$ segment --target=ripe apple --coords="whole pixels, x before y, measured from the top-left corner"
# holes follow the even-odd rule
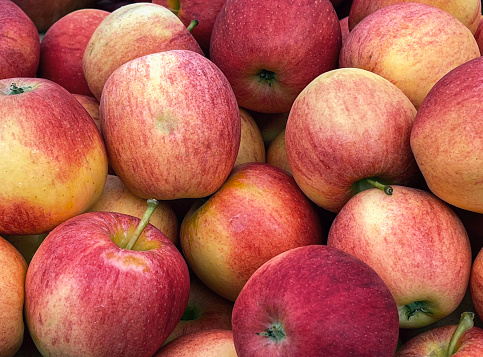
[[[474,313],[470,312],[464,312],[458,325],[449,325],[437,327],[421,333],[405,343],[398,349],[395,357],[412,357],[416,356],[425,357],[446,357],[450,356],[459,357],[478,357],[483,355],[483,328],[475,327],[473,321]]]
[[[354,356],[363,357],[394,356],[398,340],[398,315],[396,305],[390,292],[382,280],[372,268],[358,259],[340,250],[323,245],[310,245],[289,250],[276,256],[261,266],[249,279],[234,304],[232,321],[234,343],[238,356],[324,356],[339,357]]]
[[[0,80],[0,135],[2,146],[0,153],[1,190],[0,197],[0,234],[11,235],[28,235],[41,234],[49,231],[60,223],[87,210],[99,197],[106,181],[108,165],[106,152],[103,140],[91,117],[78,101],[65,89],[54,82],[40,78],[11,78]]]
[[[99,211],[117,212],[130,215],[141,219],[146,209],[146,200],[139,197],[131,193],[126,187],[118,176],[109,174],[102,192],[96,203],[88,210],[92,212]],[[176,245],[179,243],[179,234],[178,220],[173,210],[166,201],[159,201],[158,207],[150,219],[150,223],[162,232]]]
[[[262,134],[266,150],[267,150],[272,141],[285,129],[288,118],[289,112],[279,113],[263,113],[251,111],[247,111],[254,119]]]
[[[210,58],[226,75],[233,88],[240,106],[253,111],[275,113],[288,112],[298,93],[313,79],[319,74],[337,67],[337,61],[341,45],[341,32],[338,18],[331,1],[278,0],[268,1],[236,0],[227,0],[219,14],[213,27],[210,45]]]
[[[355,27],[351,31],[340,51],[339,67],[355,67],[369,70],[389,80],[404,92],[417,109],[434,84],[452,69],[470,60],[480,56],[479,48],[473,35],[470,30],[452,15],[436,7],[421,3],[400,3],[386,6],[368,15]]]
[[[474,34],[478,26],[479,18],[481,15],[481,0],[406,0],[353,0],[350,10],[349,17],[349,28],[352,29],[365,17],[379,9],[386,6],[400,3],[415,2],[434,6],[454,16],[459,20]]]
[[[206,200],[195,204],[182,221],[180,231],[180,242],[184,256],[193,272],[210,288],[218,294],[231,301],[235,300],[243,286],[256,269],[269,259],[282,252],[295,247],[313,244],[320,244],[322,240],[320,223],[313,205],[303,194],[290,175],[277,167],[264,163],[247,163],[235,167],[221,188]]]
[[[302,91],[292,106],[286,126],[285,141],[288,162],[295,180],[304,193],[320,207],[333,212],[338,212],[353,194],[366,188],[367,178],[387,183],[410,185],[421,178],[409,144],[409,139],[413,121],[416,114],[416,109],[400,89],[382,77],[369,71],[355,68],[341,68],[321,74]]]
[[[483,249],[480,249],[475,258],[471,269],[470,284],[469,285],[473,304],[476,311],[480,319],[483,319]]]
[[[93,120],[100,132],[100,108],[99,110],[100,103],[95,97],[87,95],[79,94],[72,94],[86,110],[89,114]]]
[[[24,295],[24,287],[25,277],[27,270],[27,264],[24,258],[16,248],[1,236],[0,239],[0,340],[0,356],[5,357],[13,357],[21,347],[24,335],[24,322],[23,317]]]
[[[40,53],[40,44],[39,35],[33,22],[21,8],[13,2],[8,0],[0,0],[0,79],[19,77],[35,77],[39,63]]]
[[[194,332],[181,336],[163,347],[153,356],[156,357],[185,357],[189,356],[204,357],[237,357],[233,340],[233,333],[231,330],[215,329],[207,329]]]
[[[474,35],[478,45],[481,54],[483,54],[483,14],[480,18],[480,22],[478,27]]]
[[[237,157],[234,166],[244,163],[251,162],[266,162],[266,150],[262,134],[256,122],[249,112],[243,108],[240,108],[241,131],[240,144]]]
[[[88,85],[95,98],[100,99],[105,82],[114,71],[123,64],[133,59],[150,54],[174,49],[189,50],[203,54],[199,45],[184,25],[173,13],[163,6],[150,3],[143,2],[123,6],[109,14],[95,30],[87,44],[83,59],[83,70]]]
[[[274,138],[268,147],[267,154],[267,160],[266,158],[267,163],[271,164],[280,168],[291,174],[291,170],[289,165],[286,151],[285,138],[285,129]]]
[[[142,219],[120,213],[106,212],[88,212],[72,218],[53,229],[38,248],[28,268],[25,284],[25,318],[31,337],[42,356],[153,356],[176,326],[187,305],[189,294],[189,273],[188,268],[180,252],[162,232],[147,222],[155,207],[155,200],[148,200],[148,209]]]
[[[99,9],[80,9],[66,15],[54,23],[47,31],[42,39],[40,47],[40,61],[38,73],[39,76],[53,81],[59,84],[72,93],[93,96],[87,84],[82,67],[82,60],[87,45],[94,31],[97,27],[110,13]]]
[[[346,16],[341,19],[340,20],[341,32],[342,44],[344,44],[350,32],[349,26],[348,25],[348,21],[349,17],[347,16]]]
[[[417,328],[427,326],[451,314],[461,303],[468,287],[472,260],[470,243],[465,229],[461,221],[448,205],[429,192],[423,190],[401,186],[393,186],[393,195],[387,195],[377,189],[371,189],[360,192],[351,198],[337,215],[332,224],[328,236],[327,245],[344,251],[360,259],[372,267],[382,278],[393,295],[398,306],[400,328]]]
[[[437,196],[454,206],[479,213],[483,213],[483,188],[481,177],[483,170],[483,138],[480,134],[483,130],[483,108],[480,101],[483,96],[483,58],[481,56],[459,66],[451,71],[435,84],[424,100],[415,118],[410,140],[412,150],[419,167],[430,190]]]
[[[133,60],[121,66],[109,77],[100,101],[101,129],[107,148],[112,168],[131,192],[142,198],[154,197],[160,200],[205,197],[215,192],[223,183],[232,169],[240,146],[241,124],[238,104],[228,81],[221,71],[206,57],[189,50],[171,50],[144,56]]]

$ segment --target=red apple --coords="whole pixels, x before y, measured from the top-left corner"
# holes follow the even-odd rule
[[[112,168],[131,192],[142,198],[154,197],[161,200],[205,197],[215,192],[223,183],[232,169],[240,146],[241,124],[238,105],[230,85],[221,71],[206,57],[189,50],[172,50],[144,56],[133,60],[117,69],[107,81],[100,101],[101,129],[107,148]]]
[[[193,271],[209,288],[229,300],[234,301],[248,279],[258,267],[277,254],[295,247],[313,244],[319,244],[322,240],[320,222],[312,204],[302,193],[291,176],[281,169],[265,163],[247,163],[236,167],[220,189],[205,201],[194,205],[182,221],[180,232],[180,242],[186,260]]]
[[[266,150],[262,134],[257,124],[254,119],[248,111],[240,107],[241,130],[240,145],[234,166],[245,163],[252,162],[266,162]]]
[[[354,193],[366,188],[367,178],[389,183],[410,185],[419,180],[420,175],[409,144],[409,139],[413,121],[416,114],[416,109],[402,91],[383,77],[365,70],[353,68],[343,68],[327,72],[319,76],[304,89],[293,104],[286,126],[285,141],[288,162],[295,180],[305,194],[319,206],[333,212],[338,212]]]
[[[342,44],[344,44],[350,32],[349,26],[348,25],[348,21],[349,17],[347,16],[346,16],[341,19],[340,20],[341,32],[342,40]]]
[[[218,16],[213,27],[210,46],[210,58],[225,73],[233,88],[240,106],[253,111],[276,113],[289,111],[294,99],[306,85],[319,74],[337,67],[337,60],[341,45],[341,32],[338,18],[331,1],[276,0],[270,1],[236,0],[226,0],[225,4]]]
[[[247,111],[254,119],[262,134],[265,146],[267,150],[272,141],[285,129],[288,118],[289,112],[279,113],[263,113],[251,111]]]
[[[72,94],[86,110],[89,114],[95,123],[99,130],[100,132],[100,108],[99,110],[100,103],[95,97],[81,94]]]
[[[417,328],[427,326],[451,314],[461,304],[467,289],[470,275],[472,259],[470,243],[465,229],[461,221],[448,205],[429,192],[423,190],[401,186],[393,186],[393,195],[388,195],[375,188],[363,191],[352,197],[337,215],[330,228],[327,245],[344,251],[355,256],[369,265],[380,275],[393,295],[399,310],[400,328]]]
[[[421,3],[400,3],[386,6],[368,15],[355,27],[351,30],[340,52],[339,67],[355,67],[368,70],[380,75],[390,81],[403,91],[418,109],[433,85],[447,73],[456,67],[470,60],[480,56],[479,48],[471,31],[452,15],[436,7]]]
[[[13,2],[9,0],[0,0],[0,79],[19,77],[35,77],[39,63],[40,53],[40,44],[39,35],[33,22],[21,8]]]
[[[171,11],[160,5],[142,2],[123,6],[109,14],[95,30],[88,43],[83,58],[83,71],[90,90],[96,98],[100,99],[103,88],[109,76],[120,66],[133,59],[146,55],[174,49],[189,50],[203,54],[199,45],[180,20]]]
[[[80,9],[66,15],[54,23],[47,31],[42,39],[40,47],[40,61],[38,74],[39,76],[53,81],[59,84],[72,93],[93,96],[87,84],[82,67],[82,61],[85,50],[90,39],[94,31],[98,26],[110,13],[99,9]]]
[[[12,78],[0,80],[0,135],[2,146],[0,157],[2,189],[0,195],[0,233],[8,235],[29,235],[45,233],[67,219],[84,212],[99,198],[106,180],[108,167],[106,151],[103,140],[93,120],[81,104],[66,89],[51,81],[40,78]]]
[[[312,245],[292,249],[273,258],[259,268],[247,282],[234,304],[232,321],[234,343],[238,356],[324,356],[339,357],[354,356],[363,357],[394,356],[398,340],[398,316],[395,302],[386,285],[373,269],[358,259],[342,251],[323,245]]]
[[[473,262],[471,270],[470,283],[470,290],[473,304],[476,311],[480,319],[483,319],[483,249],[480,249],[476,257]]]
[[[286,150],[285,139],[285,129],[277,135],[272,141],[269,146],[267,152],[267,160],[266,158],[267,163],[271,164],[280,168],[291,174],[290,164],[289,166]]]
[[[24,322],[23,317],[24,295],[24,287],[25,277],[27,270],[27,264],[25,260],[18,250],[4,238],[0,237],[0,340],[0,356],[5,357],[13,357],[21,347],[24,335]]]
[[[481,15],[479,25],[474,35],[478,45],[481,54],[483,54],[483,15]]]
[[[149,214],[154,208],[150,206],[142,220],[125,214],[106,212],[90,212],[76,216],[61,224],[49,233],[36,252],[28,268],[25,284],[25,318],[32,339],[42,355],[73,356],[153,356],[176,326],[187,305],[189,294],[189,272],[181,253],[162,232],[148,223]]]
[[[430,190],[440,198],[454,206],[479,213],[483,213],[483,186],[481,178],[483,167],[483,108],[480,103],[483,96],[483,57],[479,57],[454,69],[437,82],[424,100],[416,116],[411,134],[411,147],[419,167]]]

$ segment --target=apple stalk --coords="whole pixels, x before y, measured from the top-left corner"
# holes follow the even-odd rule
[[[187,29],[190,33],[199,23],[199,21],[195,19],[193,19],[187,27]]]
[[[155,210],[158,206],[160,202],[154,199],[148,199],[147,202],[148,207],[147,208],[136,229],[126,246],[125,249],[131,250],[146,227],[149,223],[151,217]]]
[[[474,313],[470,312],[463,312],[460,318],[459,323],[451,338],[448,348],[447,352],[446,357],[450,357],[455,353],[457,349],[456,347],[459,341],[463,334],[474,326]]]

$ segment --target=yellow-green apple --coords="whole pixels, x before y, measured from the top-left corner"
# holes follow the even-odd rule
[[[424,100],[416,116],[410,139],[411,147],[418,165],[430,190],[437,196],[454,206],[479,213],[483,213],[483,183],[480,176],[483,171],[483,139],[478,135],[483,129],[483,109],[481,102],[483,95],[483,58],[481,56],[459,66],[451,71],[435,84]]]
[[[266,150],[262,134],[256,122],[249,112],[243,108],[239,108],[240,110],[241,130],[240,145],[237,157],[234,166],[244,163],[251,162],[266,162]]]
[[[323,245],[310,245],[289,250],[273,258],[261,266],[249,279],[234,304],[232,318],[234,344],[239,357],[252,356],[320,356],[343,357],[349,356],[368,357],[385,357],[394,356],[398,340],[398,315],[395,302],[389,290],[377,273],[369,266],[355,257],[340,250]]]
[[[232,326],[231,321],[233,302],[225,299],[214,292],[203,283],[192,273],[190,276],[190,294],[187,307],[180,320],[173,331],[163,344],[166,344],[183,335],[194,332],[204,330],[214,329],[231,330]]]
[[[436,327],[419,334],[403,344],[398,350],[395,357],[478,357],[483,356],[483,329],[475,326],[473,321],[474,313],[470,312],[464,312],[461,316],[459,324]]]
[[[285,128],[272,141],[269,146],[267,150],[267,157],[266,161],[270,164],[278,167],[283,169],[291,175],[291,170],[288,162],[286,150],[285,139]]]
[[[149,216],[156,207],[156,200],[148,200],[148,208],[142,219],[120,213],[108,212],[90,212],[75,216],[53,229],[39,247],[28,267],[25,284],[25,319],[31,337],[42,356],[153,356],[176,326],[187,305],[189,294],[189,271],[181,253],[163,233],[149,223]]]
[[[411,2],[421,3],[433,6],[445,11],[452,15],[460,21],[474,34],[478,26],[479,18],[481,15],[481,0],[353,0],[351,6],[349,16],[349,28],[352,29],[365,17],[379,9],[386,6],[395,4]]]
[[[288,112],[295,98],[306,85],[319,74],[337,67],[337,61],[341,45],[341,32],[338,18],[331,1],[278,0],[268,1],[238,0],[226,0],[213,26],[210,47],[210,58],[226,75],[233,88],[240,106],[253,111],[275,113]]]
[[[481,54],[483,54],[483,15],[481,15],[479,25],[474,35],[478,45]]]
[[[21,254],[15,247],[2,237],[0,237],[0,340],[0,357],[11,357],[15,355],[20,348],[22,344],[24,336],[24,322],[23,318],[24,296],[24,287],[25,277],[27,270],[27,263]]]
[[[195,204],[182,221],[180,232],[180,242],[184,256],[193,272],[211,289],[228,300],[234,301],[251,274],[266,261],[280,253],[295,247],[321,243],[322,239],[320,222],[312,204],[302,192],[290,175],[281,169],[266,163],[247,163],[235,167],[225,183],[208,199]]]
[[[276,138],[279,133],[285,129],[286,123],[288,119],[289,112],[279,113],[263,113],[251,111],[248,111],[254,119],[262,134],[266,150],[267,150],[271,142]]]
[[[233,333],[231,330],[219,329],[208,329],[190,333],[179,337],[163,347],[153,356],[156,357],[185,357],[189,356],[204,357],[237,357],[233,340]]]
[[[368,178],[387,183],[410,185],[421,178],[410,147],[409,140],[416,109],[400,89],[382,77],[369,71],[355,68],[341,68],[321,74],[302,91],[295,101],[290,111],[285,133],[285,140],[287,159],[295,180],[304,193],[319,206],[333,212],[338,212],[353,194],[365,188]]]
[[[472,260],[471,248],[467,233],[461,221],[448,205],[429,192],[419,189],[402,186],[393,186],[393,192],[391,196],[375,188],[359,192],[349,200],[335,218],[329,230],[327,245],[344,251],[355,256],[370,265],[382,278],[393,295],[399,309],[399,323],[401,328],[418,328],[427,326],[451,314],[462,302],[468,286]]]
[[[226,0],[152,0],[152,3],[161,5],[166,7],[175,13],[184,25],[188,27],[193,20],[197,20],[199,22],[191,32],[194,38],[196,39],[204,53],[209,57],[209,50],[211,34],[216,19]]]
[[[238,104],[230,84],[219,68],[204,56],[189,50],[171,50],[148,55],[132,60],[118,68],[108,79],[100,101],[101,128],[112,168],[131,192],[143,198],[153,197],[160,200],[168,200],[180,198],[200,198],[214,193],[223,183],[233,168],[240,145],[241,123]]]
[[[40,61],[38,71],[38,76],[51,80],[59,84],[72,93],[93,96],[88,86],[83,72],[82,61],[85,50],[90,39],[94,31],[97,27],[110,13],[104,10],[88,8],[77,10],[66,15],[54,23],[47,31],[41,40],[40,49]]]
[[[96,98],[100,99],[103,88],[108,77],[120,66],[133,59],[146,55],[174,49],[189,50],[202,54],[202,50],[187,28],[183,24],[171,11],[160,5],[142,2],[123,6],[114,11],[102,21],[95,30],[87,44],[83,58],[83,71],[89,88]]]
[[[100,107],[99,109],[100,104],[98,100],[94,97],[89,95],[77,94],[74,93],[73,95],[87,111],[95,123],[100,132]]]
[[[356,27],[351,30],[340,52],[339,67],[355,67],[365,69],[380,75],[390,81],[403,91],[418,109],[433,85],[447,73],[456,67],[472,59],[480,56],[479,48],[471,31],[461,22],[452,15],[436,7],[421,3],[402,3],[385,6],[366,16]]]
[[[470,286],[469,284],[473,304],[476,312],[481,320],[483,317],[483,249],[480,249],[475,258],[472,265],[471,271],[470,282]]]
[[[88,210],[92,212],[97,211],[103,211],[124,213],[141,219],[146,209],[146,200],[139,197],[131,193],[126,187],[118,176],[109,174],[102,192],[96,203]],[[179,243],[179,230],[177,218],[173,210],[166,201],[159,201],[158,207],[151,217],[150,223],[162,232],[176,245]]]
[[[103,140],[93,120],[81,104],[65,89],[54,82],[40,78],[12,78],[0,80],[0,139],[1,143],[0,158],[1,186],[0,193],[0,233],[7,235],[33,235],[47,232],[63,221],[87,210],[99,197],[106,181],[108,165],[106,152]]]
[[[19,77],[35,77],[38,68],[40,56],[40,44],[39,35],[33,22],[21,8],[13,2],[9,0],[0,0],[0,79]]]

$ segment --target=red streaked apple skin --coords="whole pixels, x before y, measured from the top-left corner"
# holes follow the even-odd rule
[[[475,258],[473,262],[471,270],[470,283],[470,289],[473,305],[478,316],[483,320],[483,249],[480,249]]]
[[[481,54],[483,54],[483,15],[481,15],[480,20],[479,26],[478,26],[477,30],[474,35],[478,45]]]
[[[366,357],[389,357],[394,355],[396,349],[399,331],[397,309],[393,298],[387,287],[373,269],[358,259],[340,250],[322,245],[312,245],[292,249],[276,256],[260,267],[251,277],[242,290],[234,305],[232,318],[234,342],[238,357],[273,356],[320,356],[343,357],[351,356]],[[258,334],[263,332],[276,323],[280,323],[287,337],[278,343]]]
[[[461,221],[448,205],[429,192],[413,188],[393,185],[393,195],[388,195],[376,188],[365,190],[352,197],[337,215],[330,228],[327,245],[344,251],[355,256],[370,265],[383,279],[391,292],[399,308],[416,301],[427,301],[430,313],[426,314],[420,312],[408,318],[404,313],[400,312],[400,327],[405,328],[413,328],[424,327],[449,315],[459,306],[467,290],[470,275],[472,258],[469,238]]]
[[[148,225],[133,248],[138,250],[121,249],[111,238],[117,234],[133,233],[140,219],[128,215],[106,212],[92,212],[77,216],[56,227],[41,244],[30,263],[26,278],[25,317],[30,334],[38,349],[45,356],[110,356],[115,355],[138,356],[152,356],[161,346],[181,318],[189,297],[189,272],[183,257],[167,237],[152,225]]]

